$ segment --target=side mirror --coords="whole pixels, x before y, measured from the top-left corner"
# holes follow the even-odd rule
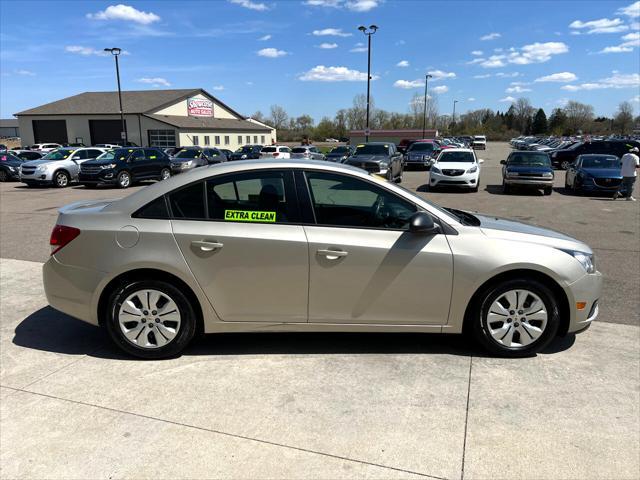
[[[506,160],[502,160],[501,159],[500,164],[505,165],[506,165]]]
[[[484,159],[478,159],[478,163],[481,164],[485,163],[484,162]]]
[[[434,222],[432,216],[425,212],[416,212],[410,217],[409,222],[409,231],[412,233],[429,235],[439,233],[439,227]]]

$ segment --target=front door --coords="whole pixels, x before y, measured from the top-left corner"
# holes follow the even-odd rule
[[[135,181],[142,179],[147,178],[148,174],[149,165],[147,160],[142,149],[134,149],[131,153],[128,160],[130,164],[131,173]]]
[[[422,324],[440,325],[447,323],[453,279],[453,257],[445,234],[419,235],[408,232],[408,219],[418,209],[415,205],[391,192],[375,181],[367,181],[346,175],[310,171],[305,173],[317,225],[304,226],[309,243],[310,282],[309,287],[309,322],[352,324],[370,323],[403,325]]]
[[[298,225],[297,203],[291,172],[261,170],[254,172],[230,174],[190,185],[169,195],[169,202],[172,213],[172,226],[176,240],[191,270],[222,321],[279,323],[290,322],[307,322],[308,282],[308,250],[306,237],[302,226]]]

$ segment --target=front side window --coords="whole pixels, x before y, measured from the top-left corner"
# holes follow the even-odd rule
[[[290,172],[277,171],[262,171],[231,175],[220,178],[210,179],[207,183],[207,193],[208,213],[210,219],[228,222],[251,223],[291,223],[294,219],[291,209],[296,202],[288,197],[295,195],[290,192],[291,186]]]
[[[417,211],[417,207],[413,204],[378,186],[360,179],[343,175],[318,172],[306,172],[307,180],[317,224],[328,226],[337,226],[357,228],[369,228],[407,230],[410,216]]]
[[[145,159],[145,156],[143,151],[141,150],[136,150],[134,151],[133,151],[130,158],[134,161],[140,161]]]

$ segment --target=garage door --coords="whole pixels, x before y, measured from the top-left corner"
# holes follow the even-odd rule
[[[121,131],[122,125],[121,120],[89,120],[90,133],[91,139],[91,144],[94,145],[98,144],[119,143],[123,141],[121,137]],[[126,119],[125,124],[126,126]]]
[[[34,143],[58,143],[62,144],[68,142],[66,123],[66,120],[32,120],[32,123],[34,135]]]

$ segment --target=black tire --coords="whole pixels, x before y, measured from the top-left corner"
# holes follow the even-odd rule
[[[53,185],[58,188],[66,188],[70,183],[70,175],[65,171],[60,170],[54,173],[52,177]]]
[[[163,168],[160,173],[160,175],[158,179],[160,181],[170,178],[171,174],[171,170],[168,168]]]
[[[148,280],[136,280],[122,283],[109,297],[107,306],[108,316],[106,320],[106,326],[110,336],[119,348],[131,355],[144,359],[162,359],[174,357],[183,351],[195,335],[196,329],[196,317],[193,307],[187,297],[177,288],[171,284],[164,281]],[[181,319],[180,328],[172,341],[161,347],[150,349],[137,346],[127,340],[120,328],[118,321],[118,313],[122,304],[128,296],[139,290],[152,289],[157,290],[169,296],[177,305]]]
[[[9,177],[8,174],[4,169],[0,169],[0,182],[7,182]]]
[[[117,186],[120,188],[125,189],[132,185],[132,179],[130,173],[127,171],[123,171],[118,174],[117,179]]]
[[[551,187],[545,187],[544,190],[544,195],[548,196],[552,194],[553,192],[553,188]]]
[[[511,189],[509,184],[503,183],[503,188],[502,186],[503,192],[503,194],[509,194],[511,193]]]
[[[472,321],[472,330],[475,340],[488,351],[494,355],[514,358],[531,356],[539,352],[547,346],[556,336],[560,322],[558,303],[554,295],[548,287],[536,280],[523,278],[504,281],[490,286],[480,293],[477,304],[473,307],[473,311],[469,320]],[[516,289],[525,289],[537,295],[543,301],[548,317],[545,329],[537,340],[526,346],[511,348],[500,344],[492,338],[489,332],[487,322],[487,315],[493,302],[506,292]]]

